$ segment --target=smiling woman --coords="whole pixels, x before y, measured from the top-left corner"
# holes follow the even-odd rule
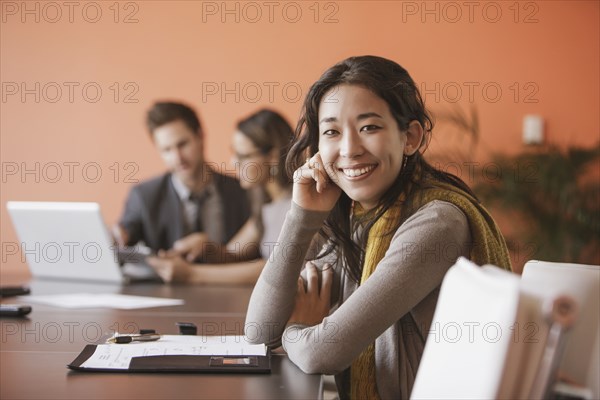
[[[366,88],[354,85],[343,84],[329,91],[325,96],[330,99],[335,98],[337,102],[323,102],[319,108],[320,121],[319,126],[319,153],[324,165],[331,166],[330,177],[348,196],[359,203],[364,209],[373,209],[383,195],[399,175],[404,157],[414,154],[423,139],[423,128],[415,120],[406,131],[401,132],[385,101]]]
[[[294,173],[293,200],[275,250],[257,282],[249,306],[247,323],[260,328],[253,339],[271,346],[283,345],[291,360],[307,373],[335,374],[340,398],[409,398],[428,333],[443,276],[460,255],[480,264],[492,264],[511,269],[505,242],[494,221],[465,183],[456,176],[436,170],[425,161],[423,154],[431,134],[432,123],[416,85],[405,69],[394,62],[380,57],[364,56],[349,58],[328,69],[309,91],[297,129],[297,138],[288,156],[288,169]],[[313,250],[305,271],[300,273],[312,243]]]

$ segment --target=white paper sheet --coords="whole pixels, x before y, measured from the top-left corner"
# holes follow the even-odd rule
[[[19,300],[26,303],[43,304],[58,307],[76,309],[87,308],[134,309],[156,307],[180,305],[184,304],[184,300],[141,296],[126,295],[118,294],[107,294],[78,293],[74,294],[46,295],[21,296]]]
[[[158,341],[150,342],[134,342],[127,344],[108,344],[98,345],[93,355],[80,365],[84,368],[121,369],[128,369],[131,359],[135,357],[165,355],[216,355],[221,356],[230,355],[263,356],[267,355],[267,347],[263,344],[256,345],[248,343],[244,336],[206,336],[184,335],[163,335]]]

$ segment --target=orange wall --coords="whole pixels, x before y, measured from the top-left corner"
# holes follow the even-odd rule
[[[196,106],[205,125],[208,159],[218,163],[230,160],[229,142],[236,119],[264,105],[278,109],[295,122],[303,95],[324,69],[349,55],[372,54],[389,57],[404,65],[426,91],[425,98],[432,110],[448,109],[456,99],[464,108],[473,102],[481,118],[482,144],[472,158],[484,161],[491,151],[515,152],[522,148],[521,129],[523,115],[536,112],[545,118],[547,138],[555,142],[588,145],[599,141],[599,1],[471,2],[332,1],[264,2],[139,1],[135,2],[58,2],[2,0],[1,4],[0,59],[2,94],[0,105],[0,151],[2,166],[1,219],[2,269],[25,270],[19,256],[5,254],[6,244],[17,241],[4,206],[7,200],[98,201],[108,224],[116,222],[132,181],[142,180],[163,170],[143,125],[144,111],[158,98],[182,99]],[[431,150],[445,140],[441,128]],[[21,172],[38,168],[39,174]],[[222,99],[221,84],[228,90]]]

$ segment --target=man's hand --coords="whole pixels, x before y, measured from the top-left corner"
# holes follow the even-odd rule
[[[172,256],[168,256],[166,252],[162,250],[160,250],[157,257],[149,257],[145,260],[157,273],[165,283],[180,283],[187,282],[190,278],[192,271],[192,265],[178,255]]]
[[[322,271],[322,276],[320,288],[316,266],[311,262],[307,262],[306,266],[307,274],[307,287],[305,288],[303,279],[299,276],[296,298],[295,307],[288,321],[288,324],[298,323],[304,325],[313,326],[319,324],[329,314],[330,308],[330,304],[331,290],[333,278],[333,269],[329,264],[325,264]]]
[[[197,232],[186,236],[178,240],[174,243],[173,248],[166,254],[172,257],[179,256],[191,263],[199,257],[203,256],[208,244],[212,244],[206,233]]]
[[[129,235],[127,231],[121,225],[117,224],[115,225],[114,225],[111,231],[113,238],[114,241],[117,245],[121,247],[125,247],[129,241]]]

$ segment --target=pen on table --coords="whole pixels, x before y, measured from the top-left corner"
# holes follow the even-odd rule
[[[126,335],[122,335],[114,336],[108,339],[106,343],[125,344],[130,343],[136,341],[142,342],[149,341],[156,341],[160,339],[162,335],[156,334],[130,334]]]

